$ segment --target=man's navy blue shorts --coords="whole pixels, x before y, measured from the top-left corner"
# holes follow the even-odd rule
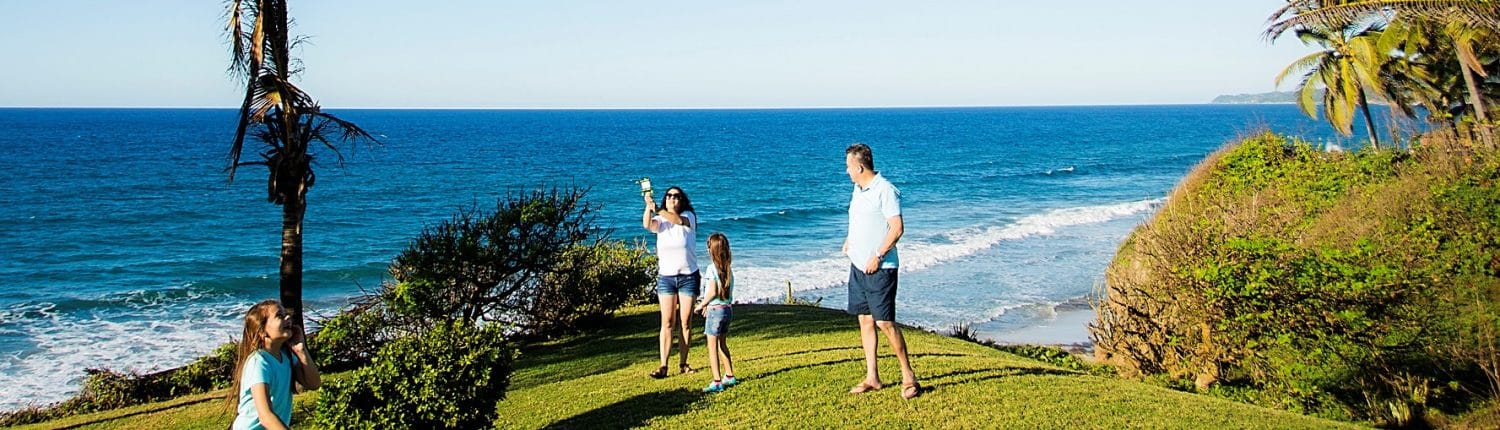
[[[870,314],[875,321],[895,321],[895,302],[898,281],[897,268],[890,268],[880,269],[870,274],[866,274],[859,268],[851,264],[848,286],[849,295],[847,313],[854,315]]]

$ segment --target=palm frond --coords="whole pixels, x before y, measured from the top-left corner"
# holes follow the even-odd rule
[[[1299,85],[1298,96],[1296,104],[1303,113],[1309,117],[1314,119],[1318,118],[1317,109],[1318,104],[1317,99],[1318,94],[1317,85],[1321,80],[1322,70],[1318,69],[1314,69],[1304,76]]]
[[[331,114],[320,112],[315,112],[314,115],[333,124],[338,127],[341,134],[340,139],[345,141],[366,140],[373,142],[380,141],[360,127],[351,122],[343,120]]]
[[[1307,55],[1296,60],[1283,69],[1274,79],[1274,84],[1279,88],[1287,76],[1301,73],[1314,67],[1322,62],[1324,57],[1330,55],[1331,51],[1319,51]]]
[[[1419,17],[1440,19],[1446,21],[1460,21],[1468,25],[1495,29],[1500,27],[1500,1],[1494,0],[1368,0],[1332,1],[1294,0],[1274,12],[1268,19],[1268,27],[1262,36],[1268,40],[1274,40],[1289,29],[1314,27],[1333,28],[1343,27],[1377,14],[1394,13],[1394,17]]]
[[[241,0],[227,0],[225,13],[226,25],[225,31],[230,43],[231,57],[229,72],[236,76],[242,76],[247,73],[245,58],[249,55],[246,51],[246,41],[242,19],[245,13]]]

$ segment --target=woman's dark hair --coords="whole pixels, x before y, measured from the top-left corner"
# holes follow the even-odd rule
[[[662,202],[659,207],[661,208],[670,210],[666,202],[666,195],[671,193],[675,189],[680,195],[680,201],[682,210],[678,214],[680,215],[689,212],[693,212],[696,218],[696,213],[687,194],[680,187],[674,186],[669,188],[663,193]],[[695,228],[697,226],[689,226]]]

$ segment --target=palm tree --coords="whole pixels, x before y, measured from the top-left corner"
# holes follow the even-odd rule
[[[374,142],[374,138],[356,125],[323,112],[313,99],[289,80],[300,66],[290,55],[291,49],[298,41],[290,38],[288,10],[286,0],[229,0],[227,16],[232,58],[230,70],[246,80],[245,94],[230,154],[229,179],[232,183],[238,166],[260,165],[268,168],[268,201],[283,207],[280,261],[280,299],[286,308],[294,311],[299,327],[302,322],[302,223],[306,207],[306,193],[316,180],[311,164],[314,159],[310,145],[319,144],[331,150],[341,162],[343,157],[331,139],[346,142],[364,140]],[[264,145],[259,161],[240,161],[247,134]]]
[[[1324,88],[1322,104],[1328,121],[1340,132],[1347,136],[1352,134],[1353,110],[1356,106],[1362,110],[1372,147],[1379,148],[1379,141],[1368,105],[1367,89],[1386,100],[1392,99],[1385,94],[1379,79],[1381,68],[1387,56],[1377,50],[1380,29],[1373,28],[1355,29],[1346,27],[1334,29],[1298,29],[1295,34],[1306,44],[1320,46],[1321,50],[1298,59],[1281,71],[1274,80],[1278,87],[1290,75],[1302,73],[1298,88],[1297,105],[1310,117],[1317,118],[1317,90],[1320,85]]]
[[[1484,93],[1472,75],[1486,76],[1482,57],[1493,55],[1493,49],[1485,50],[1482,46],[1495,45],[1495,41],[1483,42],[1483,38],[1494,34],[1481,29],[1461,28],[1428,19],[1394,21],[1383,31],[1378,50],[1391,53],[1392,57],[1386,64],[1382,74],[1387,93],[1404,102],[1403,107],[1418,104],[1424,105],[1433,116],[1451,121],[1456,109],[1460,111],[1472,106],[1475,119],[1486,121],[1484,100],[1472,96]],[[1410,117],[1412,112],[1408,108],[1406,113]]]
[[[1413,21],[1438,23],[1457,54],[1460,74],[1465,82],[1471,107],[1477,120],[1483,124],[1488,120],[1484,100],[1484,94],[1472,74],[1477,74],[1482,78],[1487,76],[1478,56],[1474,52],[1474,46],[1481,41],[1494,43],[1496,33],[1500,31],[1500,0],[1289,0],[1287,4],[1274,12],[1268,20],[1268,28],[1263,36],[1272,41],[1289,29],[1324,28],[1339,28],[1374,19],[1395,22]]]
[[[1268,20],[1268,28],[1265,34],[1267,39],[1274,39],[1286,31],[1296,28],[1339,28],[1379,15],[1398,16],[1404,18],[1424,18],[1455,22],[1470,27],[1500,30],[1500,0],[1288,0],[1286,5],[1276,10]]]

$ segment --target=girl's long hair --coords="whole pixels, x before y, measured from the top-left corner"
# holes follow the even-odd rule
[[[245,315],[243,332],[236,349],[237,353],[236,363],[233,369],[231,391],[227,397],[231,411],[237,410],[239,405],[243,367],[248,358],[264,346],[264,329],[267,319],[266,308],[273,308],[280,305],[277,300],[265,300],[251,307]]]
[[[696,218],[696,213],[687,194],[680,187],[674,186],[668,188],[663,194],[661,205],[658,207],[665,209],[670,210],[670,206],[666,205],[666,194],[676,190],[680,195],[679,200],[681,204],[681,211],[676,214],[681,215],[689,212],[693,212]],[[696,228],[696,225],[690,225],[689,228]]]
[[[715,232],[710,235],[707,240],[708,251],[717,273],[717,280],[713,286],[716,296],[726,300],[731,292],[727,290],[732,272],[730,266],[732,262],[732,254],[727,236],[720,232]]]

